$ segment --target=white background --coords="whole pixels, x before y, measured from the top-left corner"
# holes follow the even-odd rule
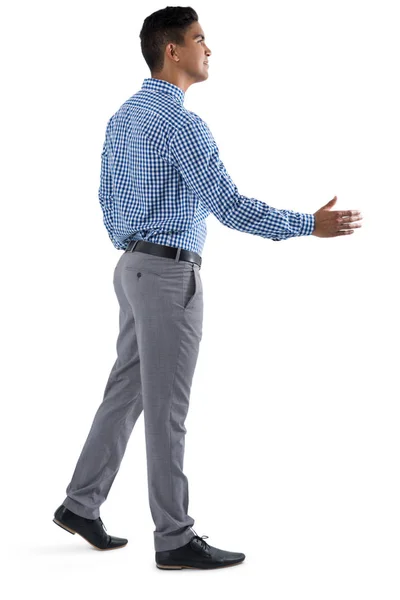
[[[151,76],[140,50],[139,33],[145,16],[165,6],[154,2],[18,2],[3,10],[2,159],[2,425],[2,549],[8,554],[3,588],[9,583],[7,598],[174,598],[182,592],[193,598],[267,598],[271,600],[399,599],[400,590],[398,308],[399,135],[399,23],[397,2],[307,1],[229,3],[197,1],[194,6],[212,52],[208,80],[187,90],[184,105],[206,120],[219,146],[221,158],[241,194],[261,200],[275,207],[314,213],[337,194],[336,210],[359,209],[364,215],[363,226],[352,235],[325,239],[309,236],[277,242],[228,229],[211,214],[201,270],[204,296],[203,334],[186,425],[185,471],[190,485],[189,513],[195,520],[194,529],[215,547],[246,553],[246,560],[234,569],[161,571],[154,565],[153,524],[148,504],[143,414],[137,421],[120,470],[100,513],[109,533],[129,538],[129,545],[117,552],[99,552],[78,536],[70,536],[52,523],[53,513],[61,503],[117,354],[118,306],[111,279],[120,254],[108,238],[97,197],[102,147],[107,119]]]

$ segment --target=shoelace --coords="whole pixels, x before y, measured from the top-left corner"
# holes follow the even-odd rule
[[[204,538],[209,538],[209,536],[205,535],[201,536],[201,537],[197,535],[197,534],[192,527],[192,531],[194,531],[195,535],[192,539],[195,539],[199,541],[201,545],[202,548],[207,551],[210,547],[208,543],[204,541]]]

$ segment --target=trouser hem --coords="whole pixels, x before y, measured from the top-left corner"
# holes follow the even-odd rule
[[[173,550],[187,544],[191,540],[195,534],[189,527],[185,532],[177,536],[172,538],[172,537],[167,540],[155,539],[154,546],[156,552],[160,552],[164,551]]]
[[[86,507],[67,496],[65,500],[63,501],[63,505],[68,509],[79,516],[90,519],[95,519],[99,518],[99,509],[91,509]]]

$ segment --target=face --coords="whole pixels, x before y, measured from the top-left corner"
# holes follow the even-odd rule
[[[193,22],[185,34],[185,46],[176,46],[176,54],[180,60],[175,62],[175,66],[188,81],[192,83],[202,81],[208,78],[208,71],[209,67],[204,61],[208,61],[211,51],[206,44],[204,32],[199,22]]]

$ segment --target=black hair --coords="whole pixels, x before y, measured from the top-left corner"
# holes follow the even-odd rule
[[[141,48],[143,56],[152,74],[161,71],[164,65],[164,54],[165,48],[168,43],[172,43],[184,46],[184,35],[192,23],[198,21],[198,15],[192,7],[168,6],[165,8],[157,11],[148,16],[144,21],[140,32]]]

